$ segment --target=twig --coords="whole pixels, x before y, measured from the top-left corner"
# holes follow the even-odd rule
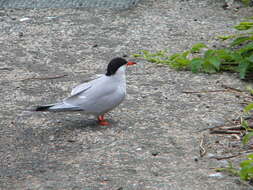
[[[226,85],[222,84],[221,87],[225,88],[224,90],[218,89],[220,90],[210,90],[194,91],[182,91],[182,93],[190,94],[194,94],[207,93],[223,92],[227,92],[238,93],[243,96],[251,99],[253,98],[253,96],[250,96],[243,94],[244,91],[231,87],[230,87]]]
[[[236,124],[234,124],[231,122],[232,125],[230,126],[223,125],[210,127],[205,128],[198,131],[196,132],[202,132],[206,130],[214,131],[212,130],[216,129],[219,130],[219,128],[221,128],[225,130],[243,130],[244,128]]]
[[[53,79],[62,78],[68,75],[66,74],[62,75],[60,75],[45,77],[33,77],[22,79],[21,80],[21,81],[32,80],[42,80]]]
[[[220,129],[218,130],[236,130],[237,131],[242,130],[246,130],[240,125],[235,124],[231,126],[219,126],[215,128],[219,128],[216,130]],[[212,130],[212,129],[213,128],[209,129]]]
[[[238,92],[242,92],[244,91],[231,87],[230,87],[226,85],[223,84],[220,86],[226,89]]]
[[[230,156],[218,157],[219,156],[215,157],[215,156],[211,158],[213,158],[219,160],[229,159],[232,158],[242,155],[246,153],[252,153],[253,151],[251,150],[246,150],[248,151],[237,152],[239,153]]]
[[[182,91],[182,93],[191,94],[207,93],[220,92],[225,92],[229,90],[204,90],[202,91]]]
[[[204,140],[205,135],[203,135],[201,139],[199,147],[200,148],[199,152],[200,150],[200,157],[202,157],[206,154],[206,150],[203,146]]]
[[[243,153],[239,153],[234,155],[229,156],[219,157],[211,157],[218,160],[221,160],[233,158],[241,155]]]
[[[222,84],[221,86],[229,91],[233,91],[232,92],[238,93],[246,98],[248,98],[252,99],[253,97],[251,94],[250,96],[242,93],[246,93],[244,91],[231,87],[230,87],[226,85]]]
[[[13,68],[3,67],[1,68],[0,69],[1,70],[5,70],[10,71],[15,70]]]
[[[220,130],[214,130],[210,131],[210,134],[241,134],[241,132],[239,131],[234,131]]]
[[[224,130],[233,130],[237,131],[246,130],[241,126],[234,126],[230,127],[226,127],[222,128]]]

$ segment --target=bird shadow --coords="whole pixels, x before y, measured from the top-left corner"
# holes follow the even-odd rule
[[[114,121],[109,119],[110,120],[106,120],[110,123],[108,126],[103,126],[99,125],[99,124],[96,120],[92,119],[87,119],[83,120],[63,120],[61,123],[61,127],[59,128],[71,130],[76,129],[82,130],[97,131],[105,130],[109,128],[113,128],[117,126],[117,122]]]

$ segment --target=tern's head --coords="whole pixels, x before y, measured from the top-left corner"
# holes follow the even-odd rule
[[[118,70],[120,68],[123,66],[128,65],[126,66],[131,65],[137,64],[134,62],[128,62],[124,59],[119,57],[116,58],[112,59],[108,65],[107,68],[106,76],[110,76],[115,74]]]

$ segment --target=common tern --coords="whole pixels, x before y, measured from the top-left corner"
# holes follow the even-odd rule
[[[118,57],[111,60],[107,67],[106,73],[97,78],[86,83],[81,84],[72,89],[70,96],[57,103],[46,105],[36,106],[32,111],[50,111],[54,112],[61,111],[83,111],[84,113],[91,114],[96,116],[100,125],[109,125],[109,122],[104,119],[104,114],[110,111],[121,103],[124,99],[126,95],[126,79],[125,74],[126,66],[137,64],[135,62],[127,61],[122,58]]]

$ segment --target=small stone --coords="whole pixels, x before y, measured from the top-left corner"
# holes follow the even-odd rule
[[[212,173],[214,174],[210,174],[209,177],[217,178],[221,178],[225,177],[221,174],[223,173]]]
[[[73,139],[68,139],[67,142],[74,143],[72,142],[77,142]]]
[[[152,172],[154,176],[158,176],[160,175],[156,172]]]
[[[54,136],[52,134],[50,137],[49,135],[49,140],[52,141],[54,140]]]
[[[227,3],[226,3],[222,5],[222,8],[225,10],[227,10],[229,6],[228,5]]]
[[[207,156],[208,158],[212,158],[216,156],[215,155],[211,153],[208,153]]]
[[[23,22],[31,20],[31,18],[25,17],[18,20],[21,22]]]
[[[152,153],[151,151],[152,156],[156,156],[160,154],[161,153],[157,151],[153,151]]]
[[[227,160],[220,160],[219,163],[219,167],[225,167],[223,168],[228,167],[229,163]]]
[[[199,160],[197,156],[195,157],[194,158],[195,163],[196,162],[200,161]]]
[[[24,36],[23,32],[19,32],[18,36],[21,37],[23,37]]]

